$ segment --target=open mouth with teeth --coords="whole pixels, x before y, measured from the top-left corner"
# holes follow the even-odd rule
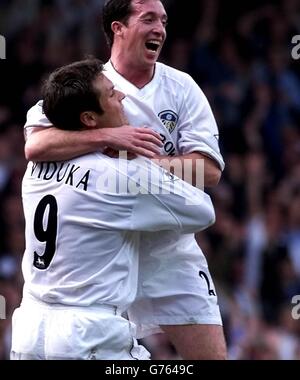
[[[153,52],[157,52],[159,48],[160,44],[156,41],[147,41],[145,44],[146,48],[151,51]]]

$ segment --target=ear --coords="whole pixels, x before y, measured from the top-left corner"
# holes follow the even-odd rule
[[[113,23],[112,21],[111,28],[112,30],[115,35],[121,35],[122,33],[123,25],[122,23],[118,21],[114,21]]]
[[[90,111],[85,111],[80,114],[80,120],[83,125],[88,128],[96,128],[97,126],[96,114],[94,112]]]

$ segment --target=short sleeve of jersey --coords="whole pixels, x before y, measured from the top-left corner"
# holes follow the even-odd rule
[[[219,132],[213,113],[205,95],[192,78],[186,74],[186,83],[183,98],[182,108],[180,113],[179,124],[179,136],[178,145],[179,149],[182,154],[188,154],[197,151],[207,155],[217,161],[222,171],[225,165],[222,156],[220,152],[218,140],[219,138]]]
[[[25,122],[24,128],[37,127],[51,127],[52,123],[48,120],[43,111],[43,100],[39,100],[32,108],[31,107],[27,113],[26,124]]]

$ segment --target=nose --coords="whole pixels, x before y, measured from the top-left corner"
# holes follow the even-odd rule
[[[126,95],[122,92],[117,90],[118,96],[119,101],[122,101],[125,97]]]
[[[161,36],[165,36],[166,34],[166,29],[165,22],[161,20],[157,20],[153,26],[153,32],[154,32],[160,35]]]

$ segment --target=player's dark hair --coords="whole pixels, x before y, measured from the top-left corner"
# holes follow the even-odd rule
[[[127,25],[127,22],[132,13],[132,5],[131,7],[132,0],[106,0],[102,11],[102,15],[103,27],[107,42],[110,47],[113,45],[114,34],[111,28],[111,24],[115,21],[119,21]]]
[[[100,92],[94,88],[93,81],[103,72],[103,64],[99,59],[91,58],[64,66],[54,71],[45,82],[42,88],[43,104],[43,111],[52,124],[61,129],[68,130],[79,130],[83,127],[80,121],[80,114],[85,111],[93,111],[99,114],[104,114],[99,103]]]

